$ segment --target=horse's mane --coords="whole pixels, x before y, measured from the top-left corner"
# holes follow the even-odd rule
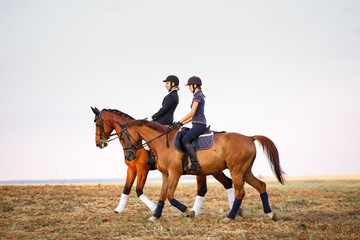
[[[123,117],[130,118],[130,120],[134,120],[136,119],[131,116],[127,114],[116,109],[103,109],[104,112],[104,110],[107,111],[114,113]]]
[[[165,132],[168,130],[168,126],[164,125],[154,122],[143,119],[144,120],[137,120],[129,122],[126,125],[130,127],[133,126],[143,126],[145,125],[153,129],[158,131]]]

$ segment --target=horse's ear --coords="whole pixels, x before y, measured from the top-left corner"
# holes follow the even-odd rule
[[[121,124],[120,122],[116,121],[115,122],[122,128],[124,128],[125,124]]]
[[[100,111],[95,107],[96,108],[91,107],[92,110],[95,115],[98,116],[100,115]]]

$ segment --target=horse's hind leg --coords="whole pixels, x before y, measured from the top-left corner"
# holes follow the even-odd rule
[[[198,216],[203,200],[205,195],[207,191],[207,187],[206,176],[197,176],[197,194],[192,210],[193,211],[195,212],[195,216]]]
[[[222,172],[220,172],[213,174],[214,178],[220,182],[224,187],[226,190],[228,198],[229,205],[230,209],[232,208],[234,200],[234,194],[233,183],[232,179],[228,177],[221,171]]]
[[[276,221],[277,219],[276,214],[272,212],[272,211],[270,207],[268,199],[268,195],[266,191],[266,184],[262,181],[256,178],[251,171],[251,169],[250,167],[248,171],[246,171],[244,178],[246,182],[257,190],[260,194],[261,199],[262,201],[264,213],[268,215],[272,220]]]
[[[207,189],[206,176],[197,176],[197,195],[195,199],[194,205],[192,209],[195,212],[195,216],[198,216],[204,197],[207,191]],[[228,198],[229,205],[230,211],[232,207],[234,200],[234,192],[232,179],[228,177],[221,171],[212,175],[217,180],[223,185],[226,190]],[[238,215],[242,216],[242,212],[241,207],[238,212]]]
[[[127,171],[127,175],[125,184],[121,198],[119,204],[115,210],[115,213],[120,213],[124,211],[128,197],[128,196],[130,192],[134,181],[136,176],[136,172],[135,170],[128,167]]]
[[[233,179],[235,198],[233,205],[230,212],[227,217],[227,218],[224,219],[223,222],[227,222],[231,219],[235,219],[236,215],[240,208],[242,201],[242,200],[245,195],[244,185],[243,178],[243,173],[239,172],[237,173],[233,173],[231,172],[232,179]]]

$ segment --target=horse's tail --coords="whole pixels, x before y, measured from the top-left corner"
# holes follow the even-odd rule
[[[283,175],[285,174],[280,165],[279,154],[277,149],[273,141],[268,138],[264,136],[257,135],[252,137],[253,141],[255,140],[259,141],[261,145],[269,160],[270,165],[273,172],[276,176],[276,177],[281,184],[284,184],[284,179]]]

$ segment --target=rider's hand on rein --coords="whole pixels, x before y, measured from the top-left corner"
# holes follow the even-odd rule
[[[170,129],[175,129],[175,128],[183,126],[183,124],[179,121],[169,126]]]

